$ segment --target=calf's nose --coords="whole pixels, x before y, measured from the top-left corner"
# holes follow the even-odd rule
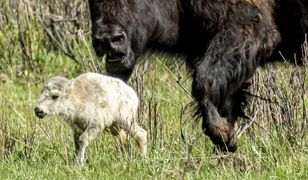
[[[46,115],[45,114],[42,109],[38,108],[40,107],[35,107],[34,110],[35,113],[38,118],[42,118]]]

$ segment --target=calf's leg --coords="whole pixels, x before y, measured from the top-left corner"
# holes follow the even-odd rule
[[[100,126],[96,124],[89,124],[88,126],[76,142],[77,145],[78,143],[76,150],[78,151],[77,153],[77,157],[78,163],[82,166],[84,165],[85,155],[85,150],[86,148],[89,144],[102,130],[101,126]]]
[[[133,137],[136,141],[140,149],[141,154],[142,156],[146,156],[147,150],[147,132],[136,123],[135,122],[131,123],[130,123],[126,121],[126,123],[123,128],[124,130],[133,136]]]

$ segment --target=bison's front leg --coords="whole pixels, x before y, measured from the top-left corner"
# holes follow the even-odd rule
[[[208,103],[200,103],[199,101],[199,107],[202,114],[203,122],[202,126],[203,128],[204,133],[209,136],[211,140],[216,146],[219,150],[231,152],[235,152],[237,148],[237,141],[236,132],[234,126],[234,122],[232,122],[228,119],[221,116],[218,111],[217,107],[214,106],[211,101],[206,102]]]
[[[89,124],[89,125],[81,135],[77,141],[76,142],[77,146],[76,144],[77,157],[78,163],[82,166],[83,166],[85,159],[85,152],[86,148],[93,139],[100,133],[102,129],[101,126],[100,126],[96,124]]]
[[[226,31],[218,34],[212,39],[204,56],[193,66],[195,67],[193,76],[192,93],[199,105],[199,113],[202,113],[204,133],[209,136],[212,142],[220,149],[224,151],[236,151],[237,147],[237,138],[235,130],[235,122],[237,117],[241,115],[242,107],[237,107],[244,103],[239,101],[243,101],[244,98],[237,98],[238,96],[242,97],[241,92],[245,83],[254,73],[258,64],[257,55],[259,49],[258,40],[252,37],[243,35],[239,38],[238,34],[240,31],[236,33]]]

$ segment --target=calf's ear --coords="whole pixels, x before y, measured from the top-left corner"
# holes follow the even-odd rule
[[[58,81],[54,84],[56,86],[55,90],[56,89],[60,91],[64,91],[62,90],[66,89],[67,85],[69,81],[69,80],[63,77],[60,77]]]

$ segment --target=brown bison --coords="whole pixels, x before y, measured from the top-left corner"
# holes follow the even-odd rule
[[[254,74],[258,66],[271,60],[278,59],[277,52],[281,51],[286,58],[293,59],[295,52],[299,61],[300,57],[300,45],[304,40],[304,36],[308,26],[308,6],[306,0],[89,0],[92,28],[92,40],[93,46],[98,56],[106,55],[106,69],[108,74],[127,81],[135,67],[139,57],[149,50],[166,52],[184,55],[188,66],[193,71],[192,93],[198,104],[198,114],[202,116],[204,133],[209,136],[213,143],[220,149],[226,151],[235,151],[237,147],[237,139],[234,127],[238,117],[244,116],[243,109],[247,101],[245,93],[249,85],[249,80]]]

